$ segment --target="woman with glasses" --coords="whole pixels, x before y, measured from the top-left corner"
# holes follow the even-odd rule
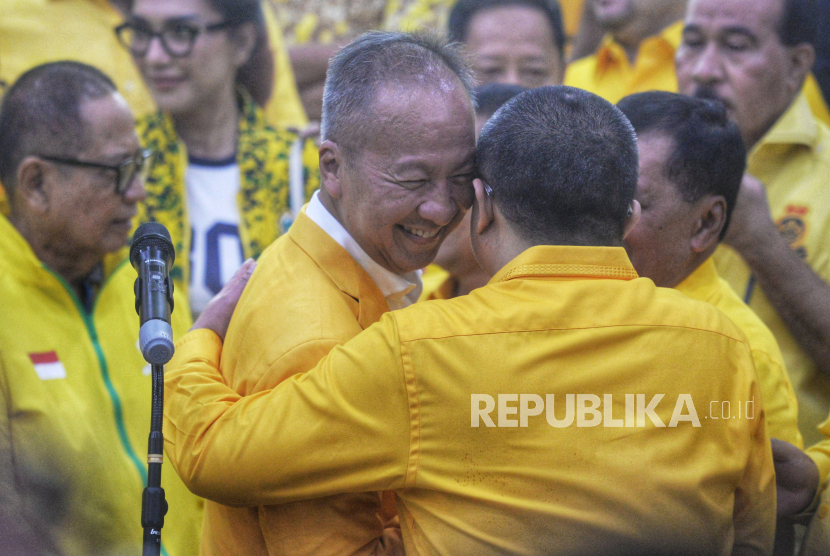
[[[146,185],[147,199],[139,214],[139,222],[156,221],[168,227],[176,249],[176,262],[171,274],[180,287],[187,287],[193,313],[199,313],[246,257],[256,257],[289,226],[304,200],[305,193],[315,190],[319,184],[316,149],[313,143],[304,144],[293,132],[268,126],[262,109],[273,88],[274,65],[259,0],[136,0],[127,21],[115,29],[120,41],[131,53],[160,110],[138,121],[138,130],[145,147],[155,152]]]

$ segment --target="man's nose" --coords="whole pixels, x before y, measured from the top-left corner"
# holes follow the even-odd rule
[[[504,70],[503,77],[499,82],[503,84],[514,85],[522,85],[522,81],[520,72],[518,67],[514,64],[509,64]]]
[[[711,43],[706,46],[692,62],[692,76],[695,82],[699,84],[711,84],[719,82],[723,79],[723,69],[722,60],[716,44]]]
[[[447,180],[442,180],[431,185],[428,197],[419,206],[418,212],[421,217],[439,226],[444,226],[450,223],[456,216],[460,209],[452,195],[452,184]]]
[[[128,186],[127,190],[123,194],[124,201],[129,204],[136,204],[143,201],[146,197],[146,190],[144,182],[139,174],[136,174]]]

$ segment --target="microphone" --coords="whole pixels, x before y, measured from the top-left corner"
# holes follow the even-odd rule
[[[160,223],[144,223],[136,230],[130,250],[130,261],[138,274],[135,284],[136,310],[140,317],[139,345],[144,359],[149,363],[155,365],[165,365],[172,357],[174,352],[173,335],[170,323],[170,316],[173,309],[173,284],[169,277],[169,271],[175,259],[175,251],[168,230]]]

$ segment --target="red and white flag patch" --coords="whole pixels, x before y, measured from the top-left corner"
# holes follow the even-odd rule
[[[29,356],[32,363],[37,374],[41,380],[50,380],[66,378],[66,370],[63,364],[59,360],[55,351],[40,353],[30,353]]]

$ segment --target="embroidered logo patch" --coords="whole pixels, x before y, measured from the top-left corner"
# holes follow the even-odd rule
[[[786,211],[786,215],[777,221],[776,224],[781,235],[796,254],[803,259],[807,259],[807,250],[804,245],[804,241],[807,233],[807,225],[805,221],[805,217],[809,211],[807,207],[792,205],[788,205]]]
[[[40,353],[30,353],[29,357],[34,367],[35,371],[41,380],[50,380],[66,378],[66,370],[64,366],[59,360],[55,351]]]

